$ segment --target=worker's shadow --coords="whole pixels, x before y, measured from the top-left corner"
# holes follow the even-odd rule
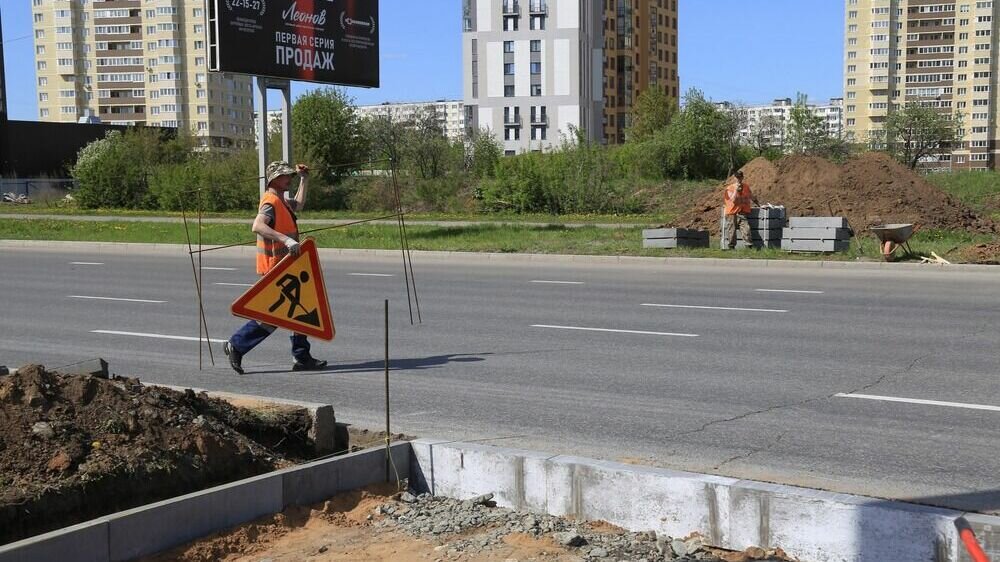
[[[485,361],[485,356],[494,355],[490,353],[483,353],[481,354],[452,354],[438,355],[420,358],[391,359],[389,363],[390,371],[416,371],[436,368],[453,363],[469,363]],[[349,374],[360,374],[378,372],[385,372],[385,360],[375,360],[366,362],[349,364],[330,364],[325,369],[303,372],[295,372],[299,375]],[[292,372],[290,368],[279,370],[247,371],[246,375],[276,374]]]

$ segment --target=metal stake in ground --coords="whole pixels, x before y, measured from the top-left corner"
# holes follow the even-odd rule
[[[391,455],[390,446],[391,442],[390,421],[390,402],[389,379],[389,300],[385,298],[384,305],[384,328],[385,346],[384,369],[385,400],[386,434],[385,440],[386,444],[386,461],[385,468],[386,482],[390,482],[390,473]]]
[[[208,334],[206,318],[203,305],[202,290],[202,286],[194,257],[188,223],[186,216],[186,207],[184,204],[184,196],[180,199],[182,210],[182,216],[187,243],[190,261],[196,290],[198,299],[199,325],[199,332],[204,331],[206,341],[210,341]],[[198,345],[199,347],[199,369],[202,370],[201,357],[201,337],[199,337]],[[214,357],[209,344],[209,354],[214,367]],[[200,255],[202,251],[200,248],[197,253]],[[198,191],[200,195],[200,189]]]

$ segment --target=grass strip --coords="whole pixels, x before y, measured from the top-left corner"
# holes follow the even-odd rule
[[[480,225],[457,227],[437,227],[409,223],[408,233],[412,250],[628,256],[661,256],[725,258],[856,260],[879,260],[878,242],[874,238],[862,237],[860,250],[856,239],[848,252],[830,255],[792,254],[779,249],[723,251],[718,249],[718,238],[712,238],[713,248],[668,250],[642,249],[642,228],[603,229],[595,227],[569,228],[556,225],[544,227],[513,225]],[[0,220],[0,239],[183,244],[186,238],[182,223],[92,222],[38,219]],[[398,231],[395,225],[376,225],[366,224],[320,232],[313,235],[319,247],[330,248],[382,249],[399,249]],[[997,241],[997,237],[971,234],[963,231],[921,231],[911,241],[915,253],[929,255],[931,251],[959,263],[962,249],[975,244]],[[203,243],[210,246],[250,242],[254,238],[246,226],[237,224],[204,224],[202,232]],[[189,223],[192,238],[196,237],[197,226]]]

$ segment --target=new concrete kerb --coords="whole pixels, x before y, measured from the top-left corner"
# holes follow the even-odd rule
[[[779,547],[805,562],[886,562],[891,561],[968,562],[953,522],[964,514],[958,511],[737,479],[466,443],[423,439],[392,446],[400,478],[410,477],[413,488],[440,496],[467,499],[490,492],[501,506],[582,519],[601,520],[635,531],[652,530],[676,537],[699,531],[714,546],[739,550],[750,546]],[[295,505],[313,504],[339,493],[384,480],[385,453],[381,447],[283,470],[105,517],[0,548],[0,562],[37,562],[53,560],[120,561],[155,553]],[[1000,555],[1000,517],[967,514],[966,518],[991,557]]]
[[[418,260],[445,261],[458,259],[488,263],[522,264],[527,263],[569,263],[599,265],[672,265],[727,267],[747,269],[784,268],[871,270],[885,270],[935,272],[1000,272],[999,266],[968,264],[931,264],[806,260],[699,258],[669,257],[566,255],[562,254],[528,254],[438,251],[411,251]],[[0,240],[0,248],[32,249],[38,251],[77,251],[102,255],[187,255],[186,245],[168,244],[16,240]],[[347,249],[321,248],[320,256],[370,257],[398,258],[400,250]],[[257,254],[254,246],[248,245],[214,251],[212,255],[253,258]]]
[[[946,562],[969,560],[960,546],[954,521],[963,514],[956,511],[723,477],[478,445],[423,439],[412,443],[411,483],[436,495],[465,499],[492,492],[499,505],[589,520],[602,520],[635,531],[652,530],[676,537],[698,531],[714,545],[739,551],[750,546],[777,547],[806,562],[884,562],[923,561]],[[966,517],[989,554],[1000,555],[1000,517],[978,515]]]
[[[0,562],[121,562],[151,555],[225,529],[279,512],[289,506],[312,504],[341,493],[384,481],[386,457],[383,447],[310,463],[236,482],[111,515],[0,547]],[[391,450],[401,479],[408,477],[410,443],[401,442],[392,445]]]

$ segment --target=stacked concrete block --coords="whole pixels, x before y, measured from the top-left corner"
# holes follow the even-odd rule
[[[753,238],[753,244],[755,248],[780,248],[782,236],[782,230],[785,226],[786,216],[786,208],[780,207],[753,208],[748,216],[748,220]],[[728,220],[723,211],[721,226],[721,236],[720,249],[728,249],[725,234]],[[747,243],[738,229],[736,248],[748,248]]]
[[[709,232],[701,230],[673,228],[660,228],[643,230],[643,248],[665,248],[669,249],[678,248],[696,248],[709,247]]]
[[[783,230],[782,245],[783,249],[794,252],[839,252],[848,250],[853,233],[849,227],[846,218],[840,217],[791,217],[788,227]]]

